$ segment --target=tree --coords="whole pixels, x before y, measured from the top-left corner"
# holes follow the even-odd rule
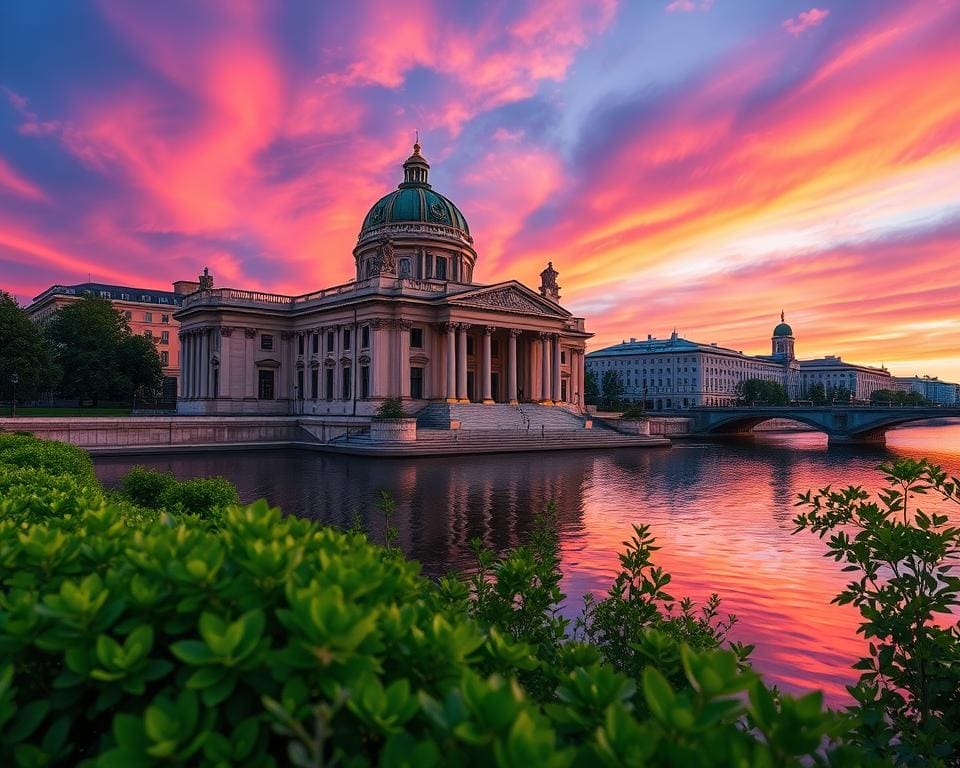
[[[736,389],[739,399],[747,403],[751,403],[771,405],[785,405],[789,403],[789,397],[783,385],[777,382],[760,379],[752,378],[738,382]]]
[[[600,388],[596,372],[592,370],[585,371],[584,390],[584,404],[597,405],[600,399]]]
[[[12,399],[13,387],[11,376],[16,373],[19,378],[16,388],[17,399],[34,399],[43,391],[55,385],[59,372],[49,348],[38,328],[10,294],[0,291],[0,392],[8,392]]]
[[[831,388],[828,393],[830,399],[835,402],[848,403],[852,400],[852,392],[845,386],[841,385],[836,387]]]
[[[612,370],[608,370],[604,372],[601,384],[601,402],[604,407],[610,409],[617,408],[623,399],[624,389],[623,381],[619,371]]]
[[[47,328],[47,335],[53,346],[58,363],[65,373],[59,390],[66,396],[92,400],[95,407],[102,400],[129,400],[138,390],[154,393],[162,380],[162,368],[159,356],[151,340],[132,334],[125,318],[108,300],[96,297],[85,298],[61,308],[54,316]]]
[[[822,383],[816,383],[811,385],[808,392],[808,398],[812,401],[814,405],[823,405],[827,403],[827,399],[825,387]]]
[[[931,402],[920,393],[912,390],[907,392],[895,390],[881,389],[871,393],[870,398],[870,402],[875,404],[894,405],[906,405],[910,406],[927,405]]]

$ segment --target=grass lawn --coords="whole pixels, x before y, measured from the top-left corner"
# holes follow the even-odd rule
[[[61,408],[51,407],[17,407],[16,411],[17,417],[97,417],[130,416],[131,408],[73,408],[65,407]],[[9,416],[11,412],[9,406],[0,411],[1,416]]]

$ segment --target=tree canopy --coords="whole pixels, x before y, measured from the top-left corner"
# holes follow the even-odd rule
[[[624,395],[624,386],[622,377],[619,371],[611,370],[604,371],[604,373],[601,383],[601,403],[603,407],[612,409],[619,407]]]
[[[873,392],[870,396],[871,403],[880,404],[903,405],[912,406],[927,405],[931,402],[920,393],[915,391],[904,391],[885,389],[881,389]]]
[[[19,380],[16,386],[16,399],[34,399],[44,390],[56,384],[59,372],[49,348],[40,331],[10,294],[0,291],[0,391],[11,398],[13,393],[12,375],[17,374]]]
[[[790,399],[784,386],[778,382],[753,378],[738,382],[736,389],[739,399],[747,403],[757,403],[771,405],[783,405],[788,404]]]
[[[96,297],[85,297],[57,311],[46,330],[59,364],[64,372],[60,391],[64,396],[92,400],[96,406],[102,400],[129,400],[136,392],[155,393],[162,383],[162,368],[160,358],[152,341],[144,337],[132,334],[125,318],[108,300]]]

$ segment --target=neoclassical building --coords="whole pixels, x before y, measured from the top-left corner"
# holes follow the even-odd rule
[[[887,369],[848,363],[836,356],[807,360],[797,360],[794,333],[781,311],[780,322],[772,330],[770,355],[751,355],[713,343],[705,344],[680,338],[675,331],[668,340],[649,336],[644,340],[633,339],[589,353],[585,366],[601,380],[606,370],[618,371],[623,382],[625,399],[646,402],[646,407],[654,411],[734,405],[738,401],[737,386],[746,379],[759,379],[781,383],[792,400],[809,398],[811,387],[819,383],[828,397],[844,387],[854,400],[867,401],[873,391],[892,387],[892,377]]]
[[[180,324],[183,378],[178,409],[182,414],[374,414],[385,397],[401,397],[409,412],[433,402],[490,404],[532,402],[581,410],[583,399],[585,323],[560,305],[560,290],[552,263],[542,272],[539,292],[512,280],[485,286],[473,281],[478,255],[465,216],[449,199],[432,189],[428,181],[429,166],[416,143],[398,188],[377,201],[364,218],[354,252],[355,281],[296,296],[214,287],[212,277],[203,275],[197,291],[185,297],[176,317]]]

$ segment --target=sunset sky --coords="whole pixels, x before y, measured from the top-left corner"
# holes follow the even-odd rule
[[[50,284],[96,281],[164,288],[209,266],[219,285],[297,294],[352,279],[354,246],[362,218],[375,200],[397,185],[416,130],[432,167],[431,183],[463,209],[476,239],[479,282],[515,278],[535,287],[547,259],[559,270],[564,306],[587,319],[595,348],[628,337],[671,333],[763,354],[782,307],[794,329],[801,358],[834,353],[852,361],[960,380],[960,0],[648,0],[452,2],[445,0],[302,2],[75,2],[8,0],[0,5],[0,285],[25,303]]]

